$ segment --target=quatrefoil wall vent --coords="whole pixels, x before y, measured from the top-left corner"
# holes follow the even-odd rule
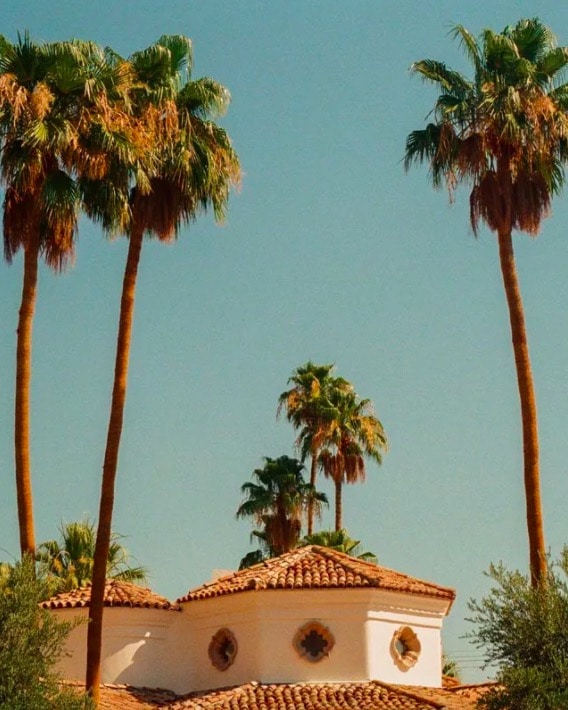
[[[293,642],[294,648],[301,657],[311,662],[318,662],[329,655],[335,644],[334,638],[329,629],[318,622],[309,622],[298,629],[295,635]]]
[[[233,633],[228,628],[222,628],[215,633],[210,642],[208,650],[208,654],[212,665],[220,671],[224,671],[233,664],[238,651],[238,647],[236,639]]]

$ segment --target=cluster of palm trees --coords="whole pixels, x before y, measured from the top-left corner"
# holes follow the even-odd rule
[[[87,687],[98,702],[104,585],[110,545],[114,492],[126,394],[137,272],[145,234],[165,241],[175,237],[180,227],[211,207],[217,219],[223,218],[231,185],[239,183],[239,162],[226,132],[212,120],[223,112],[230,98],[226,89],[210,79],[193,80],[191,42],[183,36],[167,36],[127,58],[89,42],[76,41],[36,44],[26,34],[14,43],[0,36],[0,177],[4,190],[3,215],[4,254],[9,263],[20,249],[23,253],[23,286],[18,319],[14,440],[18,517],[22,555],[36,553],[32,499],[30,452],[30,396],[32,337],[40,258],[56,272],[71,264],[81,210],[108,233],[125,235],[129,241],[121,298],[114,381],[105,453],[93,569],[93,584],[88,635]],[[536,403],[522,303],[513,252],[512,234],[515,229],[535,236],[554,196],[562,187],[568,152],[568,85],[558,80],[568,64],[568,47],[557,47],[550,31],[538,19],[523,20],[499,33],[486,29],[478,40],[460,25],[453,31],[474,67],[472,80],[437,61],[421,60],[412,70],[441,89],[429,125],[407,136],[405,165],[427,162],[434,187],[446,184],[451,193],[460,182],[471,186],[470,213],[474,233],[482,222],[497,234],[501,268],[508,305],[522,416],[525,496],[532,582],[536,585],[546,580],[546,559],[541,506]],[[286,531],[272,516],[275,510],[252,502],[269,483],[263,479],[265,469],[284,465],[283,459],[267,459],[265,468],[254,472],[259,480],[243,489],[247,497],[238,514],[254,516],[264,529],[257,531],[276,552],[286,548],[299,532],[297,521],[305,511],[309,535],[323,498],[314,490],[318,471],[332,479],[335,487],[335,528],[342,530],[342,487],[364,479],[366,457],[379,463],[388,441],[368,399],[360,399],[349,382],[333,375],[333,366],[308,363],[296,370],[290,379],[291,388],[280,396],[279,406],[296,430],[301,462],[285,464],[296,487],[306,486],[299,509],[289,498],[285,507],[292,526]],[[310,483],[299,480],[302,462],[311,458]]]
[[[387,450],[387,438],[382,424],[374,412],[372,402],[368,399],[361,399],[350,382],[334,375],[334,364],[317,365],[309,360],[305,365],[298,367],[289,379],[290,389],[282,393],[279,398],[278,413],[285,411],[287,417],[297,432],[296,445],[303,461],[311,457],[310,484],[315,486],[318,469],[333,482],[335,490],[335,530],[342,529],[342,488],[345,483],[350,484],[364,481],[366,476],[365,457],[374,460],[379,466],[382,462],[382,453]],[[313,533],[314,513],[313,503],[308,510],[307,533]]]
[[[125,235],[129,241],[121,299],[114,382],[107,437],[93,569],[93,583],[88,632],[87,688],[98,702],[104,585],[110,544],[115,481],[125,401],[137,271],[145,234],[166,241],[176,237],[179,227],[211,207],[219,220],[224,216],[230,187],[240,180],[239,162],[226,132],[212,120],[224,111],[229,101],[228,90],[209,78],[191,80],[192,52],[190,39],[180,36],[165,36],[149,47],[126,58],[90,42],[76,41],[37,44],[26,34],[13,43],[0,36],[0,178],[4,187],[3,224],[5,258],[10,262],[19,250],[23,251],[23,283],[17,333],[15,417],[15,466],[21,555],[35,555],[30,456],[30,398],[32,331],[38,283],[38,264],[40,259],[57,272],[72,262],[80,211],[101,225],[105,233]]]
[[[300,542],[303,519],[307,521],[307,539],[313,541],[315,517],[319,517],[322,506],[328,504],[327,497],[315,488],[318,470],[333,481],[335,492],[335,532],[339,539],[341,533],[348,537],[343,527],[342,503],[343,499],[343,485],[365,481],[366,474],[365,459],[370,459],[381,465],[383,452],[387,451],[387,439],[382,424],[375,414],[370,399],[360,399],[351,382],[334,375],[334,364],[317,364],[309,361],[294,371],[288,381],[292,388],[280,394],[277,415],[284,411],[297,432],[296,447],[300,455],[300,460],[286,456],[276,459],[266,458],[264,468],[253,471],[253,481],[244,483],[241,490],[245,497],[237,512],[237,518],[252,517],[260,529],[253,531],[252,537],[261,543],[261,548],[241,559],[241,567],[248,566],[272,555],[278,555],[306,542]],[[309,484],[303,479],[304,463],[309,457],[311,461]],[[343,547],[348,547],[353,542],[349,539]]]
[[[568,159],[568,84],[562,81],[568,63],[568,47],[558,47],[551,31],[537,19],[525,19],[499,33],[486,28],[478,39],[459,24],[452,31],[473,66],[473,78],[468,78],[438,61],[427,59],[413,64],[413,71],[440,91],[432,112],[432,119],[424,129],[414,131],[407,137],[405,163],[407,169],[414,163],[427,163],[434,188],[447,186],[451,195],[460,183],[470,187],[470,222],[475,235],[480,223],[485,223],[497,236],[502,277],[508,308],[521,409],[524,465],[524,483],[532,585],[546,583],[547,571],[540,488],[539,449],[536,402],[523,307],[514,257],[512,235],[514,229],[536,237],[542,221],[550,212],[552,197],[561,190],[564,180],[564,168]]]

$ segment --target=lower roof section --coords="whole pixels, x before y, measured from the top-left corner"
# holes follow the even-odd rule
[[[362,682],[271,684],[263,684],[252,682],[239,686],[194,693],[179,697],[169,691],[118,685],[106,685],[101,688],[101,710],[265,710],[288,710],[291,706],[298,710],[398,710],[475,710],[478,698],[495,684],[490,683],[473,686],[457,686],[451,689],[425,688],[413,686],[395,686],[375,681]]]

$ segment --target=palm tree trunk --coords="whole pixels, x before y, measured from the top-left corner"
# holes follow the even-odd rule
[[[513,249],[511,230],[503,230],[498,233],[500,264],[508,306],[521,409],[523,439],[524,479],[526,506],[526,514],[529,544],[531,585],[537,586],[546,580],[547,567],[540,488],[539,451],[536,400],[529,354],[524,314]]]
[[[113,390],[104,461],[96,544],[95,548],[87,644],[86,688],[97,708],[99,703],[99,692],[105,583],[106,579],[106,567],[110,544],[115,484],[126,394],[131,336],[137,276],[144,231],[143,225],[135,221],[131,231],[122,292]]]
[[[311,463],[310,480],[310,484],[315,488],[316,481],[317,475],[317,465],[318,461],[317,450],[312,451]],[[307,534],[310,535],[313,533],[314,511],[314,502],[311,498],[308,504],[308,509]]]
[[[30,391],[33,320],[35,308],[38,274],[39,246],[39,235],[35,234],[25,249],[23,284],[17,331],[17,347],[14,438],[15,442],[15,467],[20,544],[22,557],[26,554],[35,555],[35,544],[30,457]]]
[[[335,532],[342,530],[342,479],[334,480],[335,488]]]

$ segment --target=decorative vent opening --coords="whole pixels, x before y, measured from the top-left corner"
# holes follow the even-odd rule
[[[406,671],[413,667],[417,662],[421,652],[421,644],[415,632],[409,626],[404,626],[394,632],[391,643],[391,653],[397,666],[402,670]]]
[[[238,651],[238,647],[236,639],[233,633],[228,628],[222,628],[215,633],[210,642],[208,650],[209,657],[213,666],[223,672],[233,664]]]
[[[329,629],[318,622],[309,622],[298,629],[295,635],[293,642],[294,648],[300,656],[311,662],[317,662],[328,656],[335,644],[335,640]]]

